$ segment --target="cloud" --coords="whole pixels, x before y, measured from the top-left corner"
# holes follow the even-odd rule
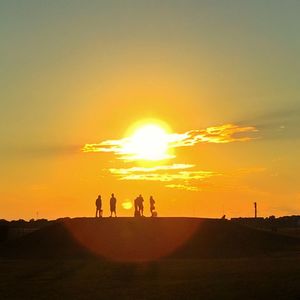
[[[85,145],[82,149],[82,151],[86,153],[91,152],[112,152],[116,154],[122,154],[122,145],[129,139],[127,138],[122,138],[124,139],[116,140],[107,140],[99,143],[91,144],[85,144]]]
[[[163,165],[152,167],[142,167],[120,168],[113,168],[109,169],[110,173],[119,178],[119,180],[140,181],[164,182],[169,183],[164,186],[170,188],[183,190],[190,191],[200,191],[200,188],[190,184],[190,182],[201,181],[205,180],[211,177],[220,175],[222,175],[211,171],[187,170],[196,167],[192,164],[173,164],[171,165]]]
[[[153,181],[169,183],[164,187],[190,191],[198,191],[205,189],[218,188],[212,182],[206,181],[209,179],[221,176],[224,178],[233,179],[235,180],[242,176],[250,174],[264,172],[267,168],[259,167],[245,168],[226,173],[220,173],[211,171],[195,170],[186,170],[182,171],[182,169],[188,169],[195,168],[195,165],[183,164],[174,164],[172,165],[166,165],[154,167],[138,167],[114,169],[108,169],[112,174],[118,177],[119,180],[142,181]],[[227,190],[238,189],[237,182],[227,182],[223,183],[223,189]],[[201,182],[201,188],[195,185],[196,182]]]
[[[138,168],[129,168],[127,169],[113,169],[113,172],[110,168],[111,173],[118,176],[119,180],[128,180],[151,181],[159,181],[163,182],[178,181],[202,180],[218,175],[217,173],[210,171],[182,171],[174,173],[168,173],[154,172],[151,170],[156,168],[149,168],[149,171],[145,168],[141,171],[137,171]],[[163,166],[155,171],[170,170],[177,170],[175,169],[167,168],[170,166]]]
[[[233,124],[225,124],[223,125],[210,127],[198,130],[191,130],[184,133],[174,133],[166,134],[165,138],[169,149],[181,147],[190,147],[200,143],[213,143],[222,144],[234,142],[246,142],[257,138],[256,134],[258,130],[252,126],[241,126]],[[82,151],[86,153],[95,152],[113,153],[118,156],[119,159],[128,160],[136,160],[137,158],[132,148],[127,146],[132,143],[131,136],[116,140],[106,140],[99,143],[89,144],[84,145]],[[166,153],[161,159],[167,159],[174,158],[175,156]]]
[[[169,185],[165,185],[165,187],[177,189],[181,190],[194,191],[196,192],[202,190],[198,187],[186,184],[167,184]]]
[[[226,124],[224,125],[211,127],[201,130],[192,130],[187,132],[183,134],[173,134],[173,141],[170,142],[171,147],[181,147],[192,146],[199,143],[222,143],[220,144],[235,142],[243,142],[251,140],[257,138],[252,135],[258,131],[255,127],[249,126],[244,126],[244,127],[232,124]],[[249,135],[245,135],[246,132]]]
[[[85,144],[85,145],[82,149],[83,152],[87,153],[96,152],[100,152],[113,153],[118,156],[118,159],[127,160],[125,161],[139,160],[140,158],[138,154],[132,146],[135,142],[129,137],[125,138],[124,138],[117,140],[109,140],[103,141],[97,144]],[[174,155],[171,155],[167,153],[163,153],[160,157],[159,160],[169,159],[174,158]]]
[[[142,167],[122,168],[110,168],[109,170],[112,174],[117,175],[126,175],[134,173],[146,173],[160,171],[171,170],[186,169],[194,167],[196,165],[190,164],[175,164],[171,165],[166,165],[151,167]]]
[[[202,190],[204,186],[210,185],[208,179],[219,176],[233,177],[254,172],[261,171],[256,169],[254,170],[243,169],[231,174],[223,174],[212,171],[202,170],[196,169],[196,165],[192,164],[176,163],[177,164],[155,165],[150,167],[134,166],[127,168],[109,168],[108,171],[119,180],[126,181],[137,181],[160,182],[164,183],[167,188],[183,190],[196,192]],[[257,134],[258,130],[252,126],[241,126],[234,124],[222,124],[224,125],[208,127],[204,129],[191,130],[183,133],[165,133],[162,137],[167,144],[167,150],[183,147],[192,147],[198,144],[205,143],[225,144],[235,142],[246,142],[258,138]],[[136,145],[138,149],[141,144],[136,144],[138,140],[131,140],[135,137],[128,137],[116,140],[106,140],[96,144],[87,144],[83,147],[82,151],[86,153],[90,152],[111,153],[115,154],[117,159],[128,161],[139,161],[138,157],[134,151]],[[163,159],[170,158],[175,158],[175,155],[166,153]],[[201,182],[201,189],[199,186]]]
[[[300,137],[300,134],[298,129],[300,125],[300,103],[286,103],[284,107],[282,107],[264,112],[257,113],[252,115],[252,116],[236,122],[239,126],[243,126],[246,124],[254,124],[253,126],[259,130],[260,134],[263,139],[296,139]]]
[[[236,124],[240,125],[238,126],[242,126],[245,124],[255,124],[256,127],[268,127],[270,126],[274,128],[274,127],[287,123],[300,121],[300,104],[298,103],[289,103],[282,107],[264,112],[261,112],[257,113],[251,117],[240,120]]]

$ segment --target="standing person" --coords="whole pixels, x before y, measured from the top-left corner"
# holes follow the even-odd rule
[[[143,216],[144,207],[143,204],[144,200],[141,194],[140,194],[138,198],[138,208],[141,216]]]
[[[151,195],[150,197],[150,201],[149,199],[150,203],[150,209],[151,215],[153,218],[155,211],[155,201],[153,197]]]
[[[96,207],[96,219],[99,215],[99,217],[102,217],[102,202],[101,195],[98,195],[98,196],[95,203]]]
[[[112,218],[113,212],[116,218],[116,204],[117,200],[114,195],[113,192],[110,199],[110,211],[111,213],[110,218],[111,216]]]
[[[135,207],[134,215],[135,217],[139,217],[140,216],[139,205],[139,197],[137,197],[136,199],[135,197],[134,204],[134,209]]]

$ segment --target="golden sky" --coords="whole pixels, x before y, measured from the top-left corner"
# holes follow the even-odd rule
[[[253,202],[258,202],[259,216],[299,214],[300,182],[298,174],[300,170],[299,157],[300,96],[299,85],[300,64],[299,21],[300,3],[296,1],[219,1],[168,0],[164,1],[125,0],[119,1],[89,1],[85,3],[75,1],[52,1],[48,3],[32,1],[0,3],[1,66],[0,75],[0,218],[17,219],[93,216],[95,212],[95,198],[101,193],[104,203],[104,215],[108,214],[110,194],[114,192],[117,198],[118,216],[133,216],[133,211],[130,204],[138,194],[144,195],[146,215],[150,215],[148,198],[153,194],[159,216],[188,216],[221,217],[224,213],[229,217],[253,215]]]

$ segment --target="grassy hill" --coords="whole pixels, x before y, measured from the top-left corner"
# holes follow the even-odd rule
[[[14,258],[67,258],[90,257],[95,256],[117,261],[150,261],[165,257],[181,259],[190,258],[231,258],[257,256],[286,251],[296,251],[300,249],[300,239],[243,226],[230,221],[193,218],[103,218],[99,219],[89,218],[76,218],[53,223],[16,240],[3,244],[0,250],[0,256]]]
[[[167,298],[178,299],[226,299],[230,300],[249,299],[281,299],[285,300],[300,299],[300,270],[299,239],[241,225],[229,221],[188,218],[126,218],[108,219],[79,218],[54,222],[15,240],[0,243],[0,299],[43,299],[47,300],[72,299],[82,300],[89,299],[163,299]]]

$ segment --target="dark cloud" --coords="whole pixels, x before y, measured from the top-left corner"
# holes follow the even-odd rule
[[[299,132],[300,124],[300,102],[292,105],[290,104],[280,109],[272,110],[266,113],[259,113],[256,115],[236,122],[238,125],[243,126],[250,124],[258,129],[260,133],[262,139],[281,139],[296,138],[300,138],[300,130]]]

